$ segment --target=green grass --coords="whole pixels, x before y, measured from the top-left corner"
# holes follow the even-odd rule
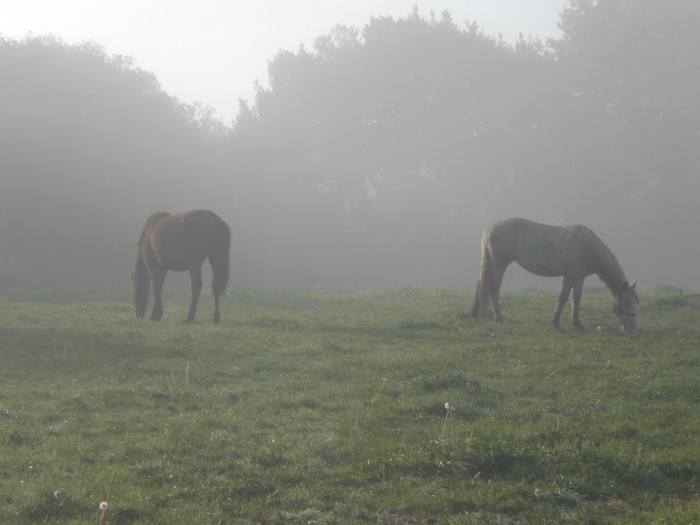
[[[622,334],[612,314],[609,297],[604,290],[585,290],[581,316],[589,330],[580,333],[563,322],[561,331],[552,330],[549,321],[557,295],[532,289],[503,296],[504,324],[463,318],[471,292],[401,290],[298,294],[234,293],[226,297],[222,325],[212,325],[210,297],[203,297],[196,324],[183,325],[188,296],[166,296],[166,316],[160,324],[135,320],[126,296],[0,298],[0,523],[100,523],[100,501],[110,505],[101,523],[218,523],[529,524],[552,523],[620,524],[700,522],[700,301],[697,295],[670,288],[641,293],[640,330]]]

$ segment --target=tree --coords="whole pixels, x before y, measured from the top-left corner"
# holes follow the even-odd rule
[[[598,133],[604,141],[600,151],[609,156],[608,167],[598,182],[610,197],[610,204],[619,210],[615,220],[621,220],[646,233],[646,242],[628,241],[638,247],[637,258],[645,258],[642,250],[660,253],[654,264],[665,268],[682,283],[695,279],[684,261],[697,258],[700,251],[690,243],[679,243],[678,238],[691,238],[700,215],[697,204],[700,194],[700,101],[696,94],[700,79],[700,58],[695,51],[700,45],[700,4],[693,1],[633,0],[573,0],[563,12],[561,24],[563,35],[554,45],[557,59],[565,74],[576,103],[597,123]]]
[[[123,277],[132,260],[135,240],[144,218],[158,208],[171,209],[204,194],[198,186],[216,175],[214,150],[209,146],[220,132],[205,109],[186,106],[164,93],[153,74],[140,70],[129,57],[108,57],[96,43],[69,45],[50,35],[16,40],[0,39],[0,184],[0,289],[29,289],[118,286],[129,281]],[[195,175],[204,180],[189,183]]]
[[[281,202],[268,193],[266,218],[285,216],[285,203],[303,202],[302,208],[311,213],[300,230],[309,233],[310,254],[317,254],[312,242],[323,240],[324,251],[339,254],[344,275],[359,283],[358,269],[371,268],[377,282],[388,279],[410,281],[416,273],[398,262],[410,259],[426,273],[447,283],[446,273],[426,254],[451,252],[446,257],[462,255],[465,248],[447,239],[463,236],[464,224],[477,224],[475,231],[482,229],[486,203],[483,194],[499,197],[500,206],[522,194],[509,187],[513,176],[527,178],[530,168],[522,157],[533,159],[527,147],[534,125],[542,120],[541,92],[556,93],[551,66],[536,42],[521,42],[517,50],[481,32],[475,23],[459,29],[446,11],[440,18],[423,19],[415,12],[405,19],[373,18],[360,34],[358,29],[338,26],[315,42],[313,51],[280,52],[269,65],[270,87],[258,89],[253,108],[244,107],[231,140],[238,152],[242,143],[250,144],[248,150],[261,152],[257,165],[245,165],[258,173],[257,180],[276,181],[266,188],[282,188],[281,195],[294,195],[300,200]],[[247,143],[253,128],[257,146]],[[533,69],[520,66],[526,59]],[[517,92],[513,86],[529,86]],[[315,279],[324,272],[314,271]],[[510,147],[514,153],[503,155]]]
[[[448,13],[424,19],[415,10],[405,18],[374,17],[362,30],[340,26],[317,40],[312,51],[280,52],[270,64],[270,88],[259,88],[254,105],[239,119],[249,130],[254,119],[256,149],[264,159],[246,158],[258,181],[267,180],[297,201],[269,198],[270,208],[264,214],[272,230],[274,211],[303,202],[305,247],[312,261],[319,250],[338,253],[343,276],[360,275],[357,269],[370,268],[376,280],[352,277],[353,282],[424,282],[450,286],[462,279],[463,267],[456,264],[447,271],[439,260],[478,260],[478,236],[491,221],[510,215],[524,215],[550,223],[588,223],[620,249],[621,259],[647,260],[638,249],[646,231],[660,237],[674,226],[668,212],[676,206],[694,218],[698,192],[698,98],[693,94],[698,84],[698,7],[695,2],[574,0],[565,7],[561,22],[563,38],[546,43],[522,39],[512,46],[485,34],[473,22],[458,28]],[[232,135],[232,144],[246,140],[242,124]],[[631,238],[628,223],[640,227],[639,235]],[[287,219],[284,230],[289,238],[295,222]],[[469,250],[452,240],[457,238],[469,243]],[[652,275],[652,266],[637,269]],[[324,273],[314,266],[314,279]],[[297,250],[301,268],[304,251]],[[696,252],[687,248],[683,259]]]

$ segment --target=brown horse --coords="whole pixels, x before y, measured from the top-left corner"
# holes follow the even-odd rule
[[[481,271],[471,315],[478,318],[480,307],[486,310],[491,298],[494,308],[494,317],[497,322],[501,321],[499,298],[500,289],[507,266],[514,261],[526,270],[536,275],[548,277],[563,276],[563,283],[557,306],[552,319],[553,325],[558,328],[562,310],[573,288],[571,323],[578,328],[584,328],[579,319],[579,307],[584,279],[591,274],[597,274],[609,289],[613,297],[613,309],[624,331],[634,329],[636,324],[636,312],[639,300],[635,291],[636,282],[629,284],[617,260],[612,252],[591,229],[580,225],[562,227],[542,224],[519,218],[511,218],[496,223],[484,231],[482,239]]]
[[[151,215],[147,220],[143,228],[139,239],[135,266],[132,276],[132,297],[137,319],[144,317],[149,298],[150,283],[152,282],[155,299],[150,320],[159,321],[163,316],[162,293],[165,278],[168,270],[190,272],[192,295],[186,322],[193,321],[202,286],[201,266],[207,257],[212,268],[213,280],[212,286],[215,303],[214,323],[220,321],[219,301],[227,286],[229,275],[230,230],[226,223],[213,212],[205,210],[196,210],[176,215],[162,212]]]

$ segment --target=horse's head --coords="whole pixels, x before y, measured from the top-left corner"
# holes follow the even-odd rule
[[[136,316],[139,319],[144,318],[146,309],[148,303],[150,287],[150,283],[148,278],[140,275],[140,271],[135,272],[131,271],[132,287],[132,299],[135,310]]]
[[[621,290],[613,295],[613,308],[615,314],[622,326],[622,330],[633,330],[636,325],[636,313],[639,302],[635,289],[636,285],[636,280],[631,284],[625,281]]]

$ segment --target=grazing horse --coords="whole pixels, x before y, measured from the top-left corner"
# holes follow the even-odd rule
[[[162,212],[151,215],[144,225],[139,238],[135,267],[132,273],[132,297],[137,319],[144,317],[149,297],[150,283],[152,282],[155,299],[150,320],[159,321],[163,316],[162,293],[165,278],[168,270],[190,272],[192,295],[186,322],[193,321],[202,286],[201,266],[207,257],[212,268],[213,280],[212,286],[215,303],[214,323],[220,321],[219,301],[227,286],[229,275],[230,230],[226,223],[213,212],[205,210],[196,210],[176,215]]]
[[[482,239],[482,254],[480,266],[480,276],[471,313],[471,317],[478,317],[480,308],[487,310],[490,298],[494,308],[494,320],[501,322],[499,294],[506,268],[514,261],[526,270],[536,275],[548,277],[563,276],[563,283],[557,306],[551,322],[558,329],[562,310],[573,288],[571,323],[576,327],[584,329],[579,319],[579,307],[584,279],[591,274],[597,274],[609,289],[613,297],[613,310],[624,330],[633,330],[636,324],[636,312],[639,301],[635,290],[636,282],[629,284],[621,267],[613,253],[592,230],[582,225],[564,226],[545,225],[520,218],[511,218],[496,223],[485,230]]]

